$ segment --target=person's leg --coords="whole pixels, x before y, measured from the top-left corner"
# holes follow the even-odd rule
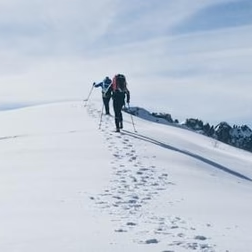
[[[123,106],[121,104],[120,108],[118,118],[119,116],[119,128],[121,128],[122,130],[123,126],[123,122],[122,109]]]
[[[103,97],[103,101],[105,109],[105,113],[108,114],[110,114],[109,107],[109,101],[110,99],[106,97]]]
[[[118,106],[118,102],[117,104],[116,100],[114,100],[113,103],[114,112],[115,116],[115,122],[116,130],[119,131],[120,129],[119,125],[120,119],[120,106]]]

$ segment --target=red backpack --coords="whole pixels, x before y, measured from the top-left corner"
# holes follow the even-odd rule
[[[119,90],[117,91],[123,92],[127,91],[127,84],[125,76],[122,74],[118,74],[113,78],[113,82],[112,85],[113,91]]]

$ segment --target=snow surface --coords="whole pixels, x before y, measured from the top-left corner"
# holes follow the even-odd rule
[[[102,116],[101,130],[99,126],[101,105],[100,100],[93,99],[88,102],[78,101],[43,105],[1,112],[0,119],[0,251],[9,252],[56,252],[125,252],[133,251],[142,252],[200,251],[209,252],[252,252],[252,217],[252,157],[251,153],[236,149],[212,139],[181,128],[159,124],[138,118],[124,113],[124,124],[125,130],[121,133],[114,133],[114,117]],[[138,131],[133,130],[132,118]]]

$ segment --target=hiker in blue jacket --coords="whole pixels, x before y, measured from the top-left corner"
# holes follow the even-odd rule
[[[102,97],[106,115],[110,115],[109,103],[112,95],[112,80],[108,77],[106,77],[102,82],[98,83],[93,82],[93,86],[97,88],[97,87],[101,87],[102,89]]]

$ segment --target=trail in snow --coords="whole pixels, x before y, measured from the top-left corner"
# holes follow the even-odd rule
[[[215,252],[215,247],[204,235],[198,234],[197,229],[178,216],[171,216],[167,211],[167,215],[159,215],[147,206],[151,204],[158,198],[161,193],[166,193],[171,187],[176,186],[172,180],[162,167],[156,167],[155,162],[156,156],[144,154],[147,146],[150,142],[143,141],[141,149],[136,149],[137,142],[141,141],[141,136],[134,133],[134,135],[127,131],[118,134],[111,131],[114,127],[114,121],[113,117],[102,116],[103,118],[101,130],[104,136],[105,142],[112,155],[111,165],[113,172],[110,187],[105,189],[98,195],[94,195],[90,197],[94,202],[97,207],[111,215],[111,220],[115,225],[114,231],[120,233],[125,233],[132,232],[135,238],[131,241],[141,244],[154,244],[163,243],[167,249],[162,252],[175,251],[186,251],[191,250],[205,252]],[[88,104],[87,108],[88,114],[96,120],[100,120],[100,112],[93,104]]]

